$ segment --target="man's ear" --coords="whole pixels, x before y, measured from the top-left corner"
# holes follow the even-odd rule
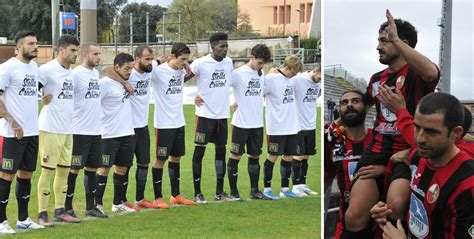
[[[453,135],[454,133],[455,142],[461,139],[463,134],[464,130],[462,126],[456,126],[452,131]]]

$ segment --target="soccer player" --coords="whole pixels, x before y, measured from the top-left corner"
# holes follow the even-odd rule
[[[95,207],[95,194],[97,186],[96,179],[96,169],[102,166],[100,121],[101,109],[99,77],[99,73],[94,67],[99,65],[101,58],[101,51],[99,45],[92,43],[85,43],[81,48],[82,65],[77,66],[73,71],[74,79],[74,100],[73,123],[73,143],[71,167],[68,177],[68,186],[65,204],[65,208],[70,215],[75,215],[72,204],[75,190],[76,179],[80,169],[84,169],[84,182],[86,201],[86,211],[85,215],[89,217],[105,218],[108,216]]]
[[[39,229],[45,227],[32,221],[28,214],[28,205],[30,197],[32,173],[35,171],[38,151],[38,104],[37,100],[38,78],[38,66],[32,59],[36,57],[38,52],[36,36],[34,32],[28,31],[21,31],[15,35],[15,41],[18,52],[17,56],[11,58],[0,66],[0,98],[1,136],[3,137],[2,150],[2,156],[0,168],[0,234],[11,234],[16,232],[8,223],[6,215],[6,210],[10,193],[11,184],[15,176],[17,178],[15,191],[18,204],[18,220],[16,226],[17,229]]]
[[[196,107],[196,117],[195,146],[193,156],[193,174],[195,197],[195,201],[200,204],[205,204],[207,203],[201,191],[201,180],[202,162],[208,142],[213,142],[215,146],[216,190],[215,200],[220,201],[228,201],[230,199],[223,189],[226,166],[225,158],[226,152],[227,135],[228,131],[227,126],[227,119],[230,115],[229,108],[229,89],[231,73],[233,69],[233,63],[231,58],[227,57],[228,44],[227,39],[228,37],[226,33],[215,33],[210,38],[212,53],[206,56],[194,60],[190,67],[193,73],[197,78],[197,83],[198,95],[203,99],[203,104]]]
[[[329,187],[335,176],[337,176],[337,182],[340,193],[339,221],[336,227],[335,238],[340,238],[344,225],[344,215],[349,205],[351,183],[356,164],[362,154],[367,148],[372,138],[372,130],[365,127],[365,121],[368,108],[363,99],[363,93],[357,90],[349,90],[342,94],[339,103],[341,111],[341,118],[330,125],[324,136],[325,141],[324,144],[325,149],[324,153],[325,189]],[[365,170],[366,174],[361,170],[361,177],[366,178],[376,176],[369,170]],[[338,127],[343,126],[345,130],[342,134],[338,132]],[[383,166],[378,172],[383,173]]]
[[[463,132],[463,107],[457,98],[445,93],[431,93],[423,98],[417,108],[414,119],[415,131],[415,140],[418,157],[414,157],[410,163],[414,168],[410,185],[411,193],[409,201],[408,226],[410,238],[471,238],[469,232],[474,222],[473,206],[474,184],[474,159],[455,145],[456,140],[461,139]],[[380,201],[372,210],[374,217],[387,223],[383,226],[384,238],[406,238],[405,232],[399,219],[395,225],[381,215],[386,215],[387,207]]]
[[[168,158],[168,170],[171,186],[171,191],[170,204],[175,205],[179,204],[186,205],[194,205],[195,202],[186,198],[180,194],[180,159],[185,153],[185,121],[183,111],[183,89],[186,72],[184,69],[188,62],[190,55],[190,49],[183,43],[177,43],[172,46],[171,53],[171,58],[165,63],[160,65],[153,71],[152,82],[155,106],[154,117],[154,122],[156,141],[156,159],[152,168],[153,183],[156,205],[165,205],[162,193],[162,181],[164,164]]]
[[[41,174],[38,180],[38,197],[39,223],[45,226],[53,226],[47,214],[50,191],[50,181],[54,174],[55,213],[54,214],[55,219],[62,222],[80,222],[79,218],[74,215],[70,215],[65,209],[65,200],[67,189],[67,178],[70,169],[73,143],[72,134],[74,98],[74,77],[70,66],[75,63],[78,55],[79,47],[79,42],[75,37],[65,34],[60,37],[58,41],[59,52],[56,58],[43,65],[39,69],[39,83],[45,95],[52,95],[51,101],[43,107],[39,116],[39,151],[42,169]]]
[[[439,79],[439,71],[435,64],[414,49],[417,41],[417,33],[415,29],[409,22],[399,19],[395,20],[388,10],[386,12],[387,22],[383,23],[379,30],[378,44],[379,60],[382,64],[387,64],[388,68],[372,75],[366,94],[367,101],[376,105],[377,117],[374,125],[373,140],[358,162],[356,172],[362,167],[370,165],[386,165],[391,155],[396,152],[409,147],[408,143],[404,141],[396,125],[397,119],[396,115],[385,107],[377,97],[380,87],[386,85],[393,89],[399,89],[407,101],[408,111],[413,115],[418,101],[426,94],[433,91]],[[377,186],[383,183],[383,177],[364,179],[360,180],[356,178],[351,191],[350,205],[345,215],[346,228],[345,235],[349,238],[367,238],[370,231],[367,227],[370,217],[369,209],[379,201],[380,191]]]
[[[298,132],[297,137],[298,142],[297,149],[298,153],[294,158],[292,162],[293,178],[293,193],[298,194],[301,196],[314,195],[318,195],[318,193],[308,188],[306,184],[306,179],[308,168],[308,160],[310,155],[316,155],[316,116],[317,118],[316,103],[318,96],[319,98],[321,84],[320,67],[316,66],[313,70],[299,74],[295,77],[295,94],[296,104],[298,111],[298,118],[300,131]]]
[[[238,172],[238,164],[243,154],[247,151],[248,159],[248,171],[250,179],[251,191],[249,196],[253,199],[269,199],[260,192],[258,185],[260,170],[259,157],[262,152],[263,140],[263,94],[264,78],[262,70],[264,66],[271,58],[271,53],[268,47],[263,44],[256,44],[251,51],[250,61],[232,72],[232,85],[238,109],[234,112],[232,122],[232,140],[230,152],[231,154],[228,163],[228,176],[230,187],[232,200],[241,200],[237,186]]]
[[[132,138],[134,133],[133,126],[132,109],[128,93],[121,83],[108,77],[105,77],[99,80],[101,99],[101,130],[102,140],[101,144],[102,160],[102,166],[97,170],[98,182],[96,196],[97,208],[103,212],[103,196],[106,186],[108,174],[112,165],[116,165],[113,176],[114,188],[114,195],[113,199],[112,212],[134,212],[140,210],[126,200],[127,182],[127,174],[128,168],[133,164],[133,151]],[[120,53],[114,59],[114,69],[123,80],[128,80],[132,70],[134,60],[132,56],[124,53]]]
[[[280,166],[281,180],[281,188],[280,197],[296,198],[300,196],[289,190],[289,180],[291,176],[291,163],[293,156],[297,154],[297,134],[299,130],[299,126],[295,94],[295,75],[303,70],[303,65],[300,59],[295,55],[291,55],[285,58],[282,68],[277,69],[278,73],[272,73],[265,76],[263,93],[266,101],[266,128],[268,139],[268,153],[267,158],[264,164],[264,195],[275,200],[280,198],[272,193],[271,185],[274,165],[279,156],[283,155]]]

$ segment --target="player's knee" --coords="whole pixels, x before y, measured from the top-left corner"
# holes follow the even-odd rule
[[[15,174],[4,172],[0,172],[0,178],[1,178],[7,181],[11,181],[9,182],[13,181]]]
[[[408,198],[407,198],[397,195],[388,202],[388,207],[392,209],[392,212],[390,216],[393,219],[399,219],[403,220],[405,218],[408,208],[408,202],[409,204]]]
[[[115,169],[115,173],[119,175],[126,175],[128,170],[128,167],[121,166],[117,166],[116,164]]]
[[[101,176],[108,176],[110,169],[111,168],[100,168],[97,170],[97,174]]]
[[[206,148],[206,146],[204,145],[195,145],[195,148],[193,157],[193,161],[196,161],[201,162],[203,157],[204,157],[205,152]]]
[[[346,212],[345,217],[345,221],[346,227],[349,231],[353,231],[353,232],[362,230],[367,226],[368,220],[365,219],[363,215],[355,210],[351,210],[349,208]]]
[[[156,168],[163,168],[165,163],[165,160],[157,159],[156,159],[154,164],[153,167]],[[172,162],[171,159],[170,162]]]
[[[234,160],[240,160],[242,156],[243,155],[239,155],[231,153],[230,158]]]

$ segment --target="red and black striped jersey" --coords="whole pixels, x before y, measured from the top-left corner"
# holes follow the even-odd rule
[[[390,73],[388,68],[384,70],[374,74],[371,78],[365,94],[365,98],[368,102],[376,104],[376,119],[374,123],[373,141],[369,146],[369,151],[376,153],[394,153],[409,147],[408,143],[404,140],[396,124],[397,120],[397,116],[382,104],[377,97],[379,86],[387,85],[393,89],[397,88],[401,91],[405,99],[408,112],[414,116],[417,104],[424,95],[434,91],[439,79],[439,74],[437,79],[429,83],[422,80],[420,75],[415,72],[407,63],[400,70]]]
[[[370,128],[362,141],[353,141],[346,137],[344,141],[340,143],[332,142],[327,141],[327,135],[325,135],[325,166],[324,164],[325,175],[332,174],[336,174],[337,182],[340,192],[340,199],[339,216],[340,220],[337,226],[335,237],[336,239],[340,237],[340,233],[342,233],[342,220],[349,205],[349,201],[352,178],[356,167],[357,162],[362,154],[367,148],[372,138],[372,131]]]
[[[461,150],[446,166],[440,167],[435,167],[431,166],[427,159],[420,157],[416,152],[411,162],[413,170],[412,174],[410,203],[408,215],[408,221],[409,233],[411,238],[451,238],[455,239],[466,238],[472,238],[469,234],[470,227],[474,224],[474,159],[465,152]]]

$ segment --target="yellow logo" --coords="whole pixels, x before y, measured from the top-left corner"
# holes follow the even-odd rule
[[[13,159],[3,158],[2,167],[2,169],[7,170],[13,170]]]
[[[102,155],[102,164],[105,165],[109,165],[110,157],[110,155]]]
[[[71,165],[77,166],[81,166],[82,162],[82,156],[80,155],[72,155]]]
[[[167,147],[158,147],[158,156],[166,156],[167,154]]]
[[[239,149],[240,145],[235,143],[233,143],[232,142],[230,151],[233,153],[238,153],[239,151]]]
[[[205,135],[204,133],[200,133],[196,132],[195,139],[196,142],[200,143],[204,143],[205,141]]]
[[[269,151],[272,152],[276,152],[274,153],[278,152],[278,144],[276,143],[269,143]]]

